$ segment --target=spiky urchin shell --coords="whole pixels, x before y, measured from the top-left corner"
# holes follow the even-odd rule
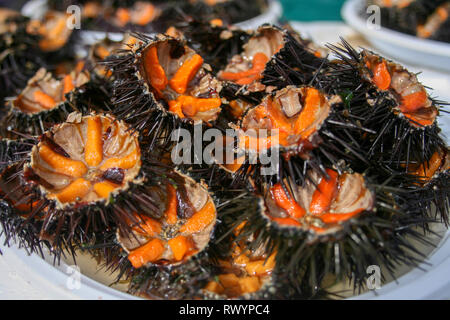
[[[185,40],[181,40],[162,35],[154,36],[149,36],[142,34],[135,33],[131,34],[138,39],[140,43],[129,50],[120,51],[124,54],[108,58],[104,63],[112,71],[112,75],[115,79],[112,85],[113,91],[111,99],[113,106],[111,111],[118,119],[126,122],[134,129],[140,132],[143,137],[148,140],[150,148],[158,144],[163,148],[169,148],[175,144],[171,140],[171,134],[177,129],[182,128],[192,131],[195,123],[193,119],[187,118],[182,119],[177,115],[165,108],[155,97],[143,75],[140,65],[140,61],[143,50],[153,43],[167,41],[179,42],[182,45],[186,44]],[[201,121],[202,130],[211,124]]]
[[[426,217],[431,220],[440,220],[446,227],[450,227],[450,170],[448,169],[436,174],[425,184],[414,176],[408,176],[409,181],[405,183],[405,178],[401,179],[400,184],[402,182],[408,185],[410,191],[407,195],[407,199],[404,205],[408,206],[410,212]],[[428,224],[424,224],[425,230],[429,230]]]
[[[426,200],[422,203],[427,203],[427,200],[431,200],[437,210],[436,211],[440,217],[447,227],[450,225],[450,174],[449,170],[444,171],[446,172],[441,173],[431,181],[424,187],[422,199],[424,198]],[[431,206],[427,209],[432,212],[436,209]]]
[[[2,170],[6,167],[12,164],[24,159],[28,155],[35,143],[34,139],[22,139],[16,140],[4,139],[0,139],[0,170]]]
[[[230,59],[241,52],[243,45],[247,42],[251,35],[251,32],[231,27],[212,25],[209,21],[205,21],[196,19],[195,20],[183,22],[176,25],[177,30],[181,31],[183,36],[194,50],[199,53],[212,68],[215,73],[224,68]]]
[[[95,81],[91,81],[74,90],[68,94],[68,99],[49,110],[45,110],[31,114],[23,112],[15,106],[14,100],[10,101],[7,108],[6,114],[1,121],[1,127],[0,132],[5,137],[16,138],[21,135],[30,136],[38,136],[42,134],[54,125],[65,121],[69,114],[73,112],[79,112],[85,115],[93,111],[101,112],[108,109],[110,105],[108,94],[105,91],[104,84]]]
[[[276,252],[276,269],[280,274],[284,274],[291,282],[301,286],[311,294],[315,294],[318,289],[323,288],[323,280],[326,275],[333,275],[337,281],[350,279],[354,281],[354,289],[362,290],[366,284],[367,273],[366,268],[371,265],[377,265],[383,268],[389,275],[393,275],[398,265],[407,265],[415,268],[424,256],[412,245],[412,240],[428,243],[423,233],[416,230],[416,227],[421,227],[425,221],[430,221],[420,216],[411,216],[405,208],[397,205],[406,201],[396,199],[404,197],[407,191],[395,193],[390,189],[383,190],[383,186],[367,186],[375,191],[375,207],[371,210],[362,212],[357,216],[346,221],[341,224],[342,229],[330,234],[312,236],[309,232],[300,230],[294,227],[281,227],[277,224],[268,220],[263,214],[265,208],[264,201],[261,196],[254,196],[253,202],[257,209],[244,212],[234,219],[232,229],[237,228],[242,222],[246,222],[238,237],[245,237],[254,233],[259,234],[249,249],[256,248],[262,244],[266,244],[269,254]]]
[[[11,211],[12,211],[11,205],[5,201],[1,200],[0,203],[0,221],[1,229],[0,236],[4,237],[4,242],[7,246],[13,243],[18,243],[18,246],[28,251],[28,253],[41,253],[41,242],[38,236],[39,232],[33,225],[29,225],[24,228],[22,227],[23,219],[19,216],[14,216]]]
[[[358,142],[361,151],[367,159],[389,166],[394,170],[403,171],[411,163],[422,163],[429,160],[433,153],[446,146],[440,134],[441,130],[435,120],[433,124],[424,126],[415,126],[398,110],[399,104],[391,92],[379,90],[365,78],[364,51],[358,52],[347,42],[342,38],[342,46],[329,46],[338,55],[339,59],[330,64],[327,73],[327,86],[331,92],[341,95],[344,99],[346,112],[348,116],[355,119],[365,128],[371,131],[360,136],[355,135],[353,138]],[[446,103],[430,99],[439,112],[439,105],[445,105]],[[384,58],[387,62],[392,62]]]

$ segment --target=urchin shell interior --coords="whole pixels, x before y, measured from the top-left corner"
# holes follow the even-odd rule
[[[250,85],[256,81],[260,80],[266,65],[270,60],[284,45],[284,32],[280,29],[269,26],[264,26],[259,28],[255,34],[248,41],[243,47],[243,51],[239,55],[235,55],[229,62],[227,66],[218,75],[219,79],[233,82],[239,85]]]
[[[143,49],[139,59],[139,73],[141,77],[145,79],[148,86],[158,100],[162,101],[171,112],[178,115],[181,118],[189,118],[193,120],[201,120],[206,122],[215,120],[220,112],[221,101],[219,94],[221,87],[220,83],[206,70],[211,68],[203,63],[203,58],[181,41],[169,38],[151,42]]]
[[[51,73],[42,68],[28,81],[27,86],[13,102],[13,107],[21,112],[29,114],[36,114],[44,111],[53,109],[66,100],[65,95],[74,89],[81,86],[89,81],[89,77],[86,73],[82,72],[73,71],[62,79],[57,79],[53,77]]]
[[[141,157],[137,134],[130,131],[124,123],[106,115],[91,115],[82,117],[81,114],[71,114],[71,118],[66,122],[56,126],[42,136],[41,141],[32,149],[30,165],[26,170],[31,170],[38,179],[38,183],[48,198],[54,199],[61,205],[89,203],[110,198],[109,193],[128,188],[128,182],[133,181],[139,174],[141,163]]]
[[[182,264],[187,260],[201,252],[208,246],[216,220],[216,209],[213,201],[208,192],[202,185],[195,182],[190,178],[180,174],[180,179],[177,183],[169,182],[165,185],[155,185],[150,192],[161,214],[155,213],[154,217],[143,216],[135,212],[136,222],[130,222],[133,232],[125,235],[118,230],[117,237],[119,242],[128,254],[128,258],[136,269],[146,265],[160,265],[169,266]]]
[[[287,148],[292,147],[299,148],[299,144],[305,144],[305,147],[310,148],[314,136],[328,117],[331,111],[331,104],[328,100],[327,97],[314,88],[303,87],[299,88],[293,87],[287,87],[287,88],[277,91],[274,96],[269,96],[264,99],[260,105],[248,111],[241,123],[241,129],[246,132],[254,131],[258,137],[259,129],[274,130],[278,130],[277,136],[280,146]],[[268,141],[267,147],[278,147],[270,141]]]
[[[397,110],[407,118],[413,126],[419,127],[433,125],[438,114],[438,111],[429,97],[427,92],[423,85],[418,81],[417,76],[398,64],[389,61],[377,55],[373,54],[368,51],[362,51],[363,61],[368,69],[364,71],[364,77],[373,83],[378,89],[391,91],[398,104]]]

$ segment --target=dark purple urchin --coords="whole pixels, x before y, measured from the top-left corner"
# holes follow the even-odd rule
[[[311,85],[323,89],[320,84],[320,77],[322,69],[326,68],[328,61],[325,56],[325,49],[321,48],[308,39],[303,38],[289,26],[285,26],[288,31],[286,45],[276,54],[263,73],[262,83],[269,87],[274,86],[279,89],[289,85]]]
[[[360,147],[361,152],[372,164],[366,169],[376,182],[391,188],[395,191],[398,186],[406,190],[404,206],[411,215],[432,221],[438,214],[446,224],[448,220],[448,189],[445,171],[436,181],[439,185],[428,184],[421,182],[422,177],[434,169],[436,155],[447,149],[436,120],[439,111],[446,112],[440,105],[446,104],[429,97],[425,89],[417,80],[416,76],[402,67],[368,51],[357,52],[344,40],[341,47],[331,47],[340,58],[330,64],[330,75],[331,88],[344,99],[346,111],[349,117],[355,117],[361,125],[373,131],[354,137]],[[428,229],[428,223],[424,223],[424,227]],[[411,112],[411,106],[417,109]],[[419,167],[425,168],[420,173]],[[382,78],[387,79],[384,84]]]
[[[330,85],[331,91],[342,96],[345,104],[345,111],[348,117],[355,119],[362,126],[373,132],[354,137],[358,142],[361,151],[368,159],[389,166],[391,170],[405,172],[408,165],[422,163],[430,158],[436,151],[445,146],[445,142],[439,135],[441,131],[437,124],[436,118],[440,111],[445,112],[441,106],[445,104],[430,97],[423,86],[418,81],[415,75],[398,65],[366,50],[357,53],[344,39],[341,47],[331,47],[340,58],[330,63],[330,70],[327,74]],[[381,85],[382,89],[378,87],[373,74],[380,76],[381,72],[385,75],[386,82]],[[402,82],[404,87],[398,87]],[[378,70],[374,73],[374,67]],[[407,79],[401,82],[403,78]]]
[[[115,234],[111,233],[109,237],[98,239],[96,246],[98,257],[103,259],[105,270],[118,273],[117,281],[126,279],[130,281],[128,292],[145,298],[154,299],[224,299],[231,298],[211,290],[210,283],[217,281],[218,277],[238,271],[229,269],[225,263],[232,255],[236,258],[233,247],[236,240],[235,231],[235,218],[240,217],[245,210],[251,212],[256,209],[253,196],[244,190],[225,190],[218,187],[214,188],[217,206],[218,222],[208,248],[202,253],[181,265],[172,267],[152,266],[146,268],[134,269],[127,258],[127,254],[123,251],[115,238]],[[269,279],[257,292],[232,297],[236,299],[290,299],[311,298],[311,288],[307,288],[307,284],[303,283],[299,287],[294,285],[282,274],[265,276]],[[326,296],[324,290],[318,290],[318,294],[314,298]],[[264,250],[260,249],[258,254],[264,255]],[[274,267],[267,266],[268,270]],[[245,274],[240,276],[246,278]]]

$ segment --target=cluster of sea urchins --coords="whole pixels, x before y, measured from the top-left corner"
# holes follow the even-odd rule
[[[399,265],[416,266],[424,258],[415,248],[412,241],[428,242],[426,236],[431,224],[441,220],[448,224],[449,180],[447,146],[440,136],[436,120],[441,108],[415,76],[403,67],[369,51],[357,52],[346,43],[330,48],[338,59],[324,58],[324,51],[289,29],[265,25],[254,31],[244,31],[216,23],[194,21],[154,36],[135,34],[123,44],[106,41],[92,47],[87,63],[95,65],[78,83],[83,68],[77,68],[59,81],[41,69],[11,103],[6,117],[15,119],[7,129],[16,134],[4,137],[0,146],[2,160],[0,218],[7,243],[14,239],[32,252],[41,252],[46,246],[58,259],[68,251],[75,257],[78,250],[85,250],[102,260],[105,270],[118,272],[118,280],[128,280],[130,293],[153,299],[288,299],[329,297],[326,287],[341,280],[352,280],[356,291],[365,287],[368,265],[379,265],[384,271],[382,276],[393,275]],[[215,148],[204,149],[207,143],[183,139],[183,162],[175,165],[173,156],[179,146],[173,138],[178,129],[206,135],[209,128],[224,134],[214,142]],[[209,150],[212,161],[198,161],[198,146],[203,156]],[[259,155],[277,158],[276,165],[262,161]],[[34,123],[31,131],[22,124]],[[71,111],[63,118],[62,110]]]

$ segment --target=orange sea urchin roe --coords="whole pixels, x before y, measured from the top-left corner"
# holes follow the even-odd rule
[[[365,210],[372,210],[375,196],[365,186],[364,178],[359,174],[339,174],[335,171],[331,169],[326,170],[328,177],[324,176],[319,178],[316,173],[303,187],[298,186],[295,192],[297,201],[292,198],[287,202],[285,192],[273,192],[273,190],[282,190],[280,184],[277,184],[271,188],[271,197],[266,201],[267,205],[266,214],[271,221],[281,226],[302,228],[319,234],[325,232],[339,229],[339,224],[348,220]],[[294,211],[303,213],[295,216],[289,213],[292,208],[299,208]]]
[[[221,104],[221,98],[196,98],[189,96],[185,96],[183,95],[178,97],[176,101],[169,101],[169,110],[177,114],[182,118],[186,116],[191,117],[195,116],[198,112],[204,112],[220,108]]]
[[[159,219],[155,219],[147,217],[140,217],[141,222],[132,226],[135,233],[142,241],[137,243],[133,242],[133,234],[127,238],[119,234],[119,242],[126,248],[129,253],[128,257],[135,267],[135,269],[150,263],[155,264],[176,264],[184,261],[194,254],[204,249],[209,241],[210,234],[216,218],[216,212],[215,207],[208,195],[206,190],[198,185],[194,185],[193,198],[183,198],[180,189],[188,188],[181,186],[175,187],[172,183],[168,183],[165,189],[166,198],[164,215]],[[164,248],[161,253],[159,250],[159,245],[156,249],[146,245],[154,240],[152,239],[158,239]],[[155,254],[147,252],[149,250],[158,250]],[[158,259],[154,259],[157,255]]]
[[[145,53],[145,57],[144,59],[145,63],[144,67],[147,74],[149,75],[151,84],[154,88],[160,91],[164,90],[167,86],[168,82],[165,72],[162,66],[160,65],[157,53],[157,47],[155,46],[148,49]]]
[[[283,209],[292,217],[297,218],[301,218],[305,214],[305,210],[292,198],[292,195],[287,195],[287,194],[281,184],[275,184],[271,189],[271,193],[278,206]]]
[[[77,87],[79,87],[89,81],[89,75],[83,70],[72,70],[69,74],[61,75],[55,75],[49,72],[45,69],[41,67],[31,79],[29,79],[27,85],[16,98],[12,102],[13,106],[21,112],[29,114],[35,114],[49,110],[51,110],[61,105],[66,99],[66,95]]]
[[[238,55],[232,57],[225,68],[218,75],[219,79],[233,82],[241,86],[248,85],[250,90],[254,89],[258,91],[263,90],[264,86],[260,83],[257,83],[262,77],[264,71],[271,58],[283,48],[285,44],[284,35],[283,31],[272,27],[262,26],[250,38],[243,47],[243,51]]]
[[[42,20],[31,20],[27,27],[27,31],[32,34],[38,34],[41,38],[39,41],[39,46],[42,50],[46,52],[55,51],[59,49],[65,45],[71,34],[72,30],[68,26],[68,22],[72,17],[68,14],[62,12],[52,11],[48,11],[45,15]]]
[[[376,86],[381,90],[385,90],[389,89],[391,82],[391,77],[389,72],[387,68],[387,65],[385,61],[381,61],[383,62],[377,64],[374,68],[373,71],[374,75],[373,76],[373,80]]]
[[[425,184],[431,180],[435,175],[437,173],[443,171],[448,170],[450,167],[447,150],[437,152],[433,153],[433,154],[429,160],[424,162],[419,165],[410,165],[408,168],[411,173],[412,174],[418,177],[421,183]]]
[[[194,54],[191,58],[185,61],[182,66],[178,69],[173,77],[169,82],[169,84],[173,90],[180,94],[184,94],[186,91],[189,83],[194,77],[197,73],[201,67],[203,63],[203,59],[199,54]]]
[[[253,56],[252,65],[250,69],[246,71],[236,72],[220,72],[220,79],[232,81],[240,85],[246,85],[251,83],[256,80],[258,80],[262,77],[262,73],[265,67],[269,60],[269,59],[264,53],[258,52]]]
[[[211,280],[204,288],[205,291],[223,295],[229,298],[236,298],[259,291],[262,287],[269,279],[275,266],[275,261],[276,251],[268,257],[264,254],[255,257],[250,251],[244,251],[245,243],[236,243],[234,247],[232,255],[228,260],[220,261],[223,268],[223,272],[217,276],[215,280]]]
[[[312,135],[318,131],[329,114],[331,107],[324,95],[314,88],[304,87],[300,88],[292,87],[288,87],[279,91],[272,97],[268,97],[258,106],[248,111],[242,122],[242,130],[249,133],[242,139],[245,143],[252,138],[250,134],[254,129],[257,133],[263,130],[270,136],[277,138],[281,146],[287,147],[303,145],[309,147]],[[274,147],[276,146],[272,143],[266,147]],[[277,134],[274,130],[279,130]]]

